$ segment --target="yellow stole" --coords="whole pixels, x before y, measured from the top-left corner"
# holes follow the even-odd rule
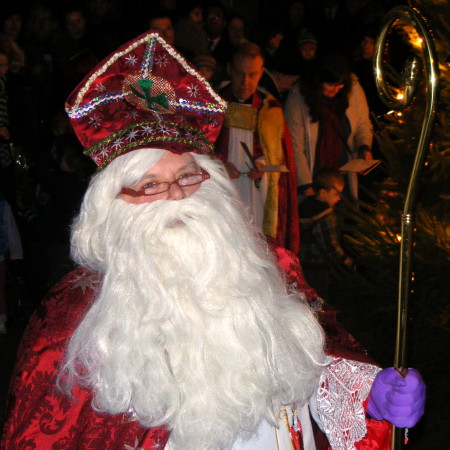
[[[284,116],[280,107],[269,107],[268,104],[275,100],[271,94],[267,93],[266,98],[258,115],[258,133],[266,164],[271,165],[280,165],[285,164],[282,139],[284,132]],[[267,195],[264,206],[263,221],[263,232],[268,235],[276,239],[278,222],[279,200],[279,184],[280,172],[267,172],[266,175],[268,179],[268,188]]]
[[[285,164],[282,140],[284,129],[284,118],[281,107],[269,107],[269,103],[277,100],[267,91],[266,97],[260,110],[259,111],[246,105],[230,102],[229,101],[224,126],[227,128],[236,128],[245,129],[251,131],[257,131],[263,152],[266,165],[281,165]],[[278,220],[279,196],[279,184],[280,172],[267,172],[266,175],[268,182],[268,189],[263,212],[263,223],[262,227],[264,233],[276,239]]]

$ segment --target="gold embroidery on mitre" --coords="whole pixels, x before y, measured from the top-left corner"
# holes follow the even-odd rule
[[[251,131],[256,131],[257,127],[257,119],[258,111],[249,105],[242,104],[230,102],[227,108],[224,125],[227,128],[236,128],[243,129]]]
[[[175,112],[175,108],[176,98],[175,91],[171,84],[165,79],[151,75],[134,74],[126,76],[122,84],[122,90],[128,103],[148,111],[165,114]]]

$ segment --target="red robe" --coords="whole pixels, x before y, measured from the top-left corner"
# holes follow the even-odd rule
[[[79,267],[67,275],[49,293],[31,319],[18,352],[18,360],[12,377],[8,403],[8,413],[0,448],[5,450],[38,449],[42,450],[53,449],[69,450],[74,449],[92,450],[117,449],[163,449],[167,442],[170,433],[164,426],[146,429],[126,414],[112,415],[96,412],[91,408],[92,393],[76,386],[73,399],[60,392],[56,386],[56,379],[67,343],[87,310],[95,299],[101,283],[100,276]],[[319,313],[319,319],[324,326],[328,337],[327,352],[360,361],[369,361],[362,347],[336,322],[335,312],[328,308]],[[303,292],[310,303],[317,301],[316,293],[305,283],[298,260],[293,254],[275,245],[273,249],[278,259],[280,268],[285,272],[289,290]],[[357,449],[387,449],[390,445],[384,446],[390,427],[386,422],[367,419],[368,432],[365,438],[357,444]],[[317,450],[329,449],[326,438],[317,429]]]
[[[289,132],[283,118],[283,124],[280,130],[276,130],[275,134],[280,134],[283,153],[283,160],[281,163],[289,169],[289,173],[281,173],[279,179],[277,188],[278,202],[278,210],[272,212],[276,217],[276,232],[271,233],[268,229],[265,229],[263,223],[263,231],[274,239],[281,246],[290,250],[298,255],[300,242],[298,215],[297,196],[295,172],[295,163],[293,149]],[[282,108],[278,101],[268,93],[266,94],[259,90],[252,96],[252,107],[259,112],[264,105],[268,106],[268,110],[275,112],[279,110],[279,114],[282,115]],[[215,155],[224,162],[228,161],[229,137],[229,128],[227,128],[226,121],[217,140],[215,146]],[[262,132],[259,128],[253,135],[254,148],[249,150],[253,152],[255,160],[264,154],[261,141]],[[230,88],[226,87],[219,93],[226,101],[232,101],[232,96]],[[273,115],[267,114],[268,119],[260,122],[260,128],[275,126],[273,123],[267,123]]]

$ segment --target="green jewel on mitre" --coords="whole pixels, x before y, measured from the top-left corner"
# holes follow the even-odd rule
[[[126,76],[122,85],[122,89],[128,102],[143,109],[153,112],[160,113],[173,113],[175,110],[174,104],[176,99],[175,92],[171,84],[163,78],[150,75],[143,79],[139,74]]]

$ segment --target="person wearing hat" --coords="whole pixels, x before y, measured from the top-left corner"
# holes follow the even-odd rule
[[[265,449],[316,448],[308,406],[335,449],[349,447],[355,442],[381,440],[390,426],[385,417],[400,426],[413,426],[423,412],[424,384],[414,369],[404,379],[393,369],[381,370],[369,362],[353,340],[335,323],[334,334],[340,337],[327,342],[327,354],[336,352],[339,342],[347,341],[346,359],[329,356],[324,352],[324,334],[312,308],[332,325],[332,312],[320,313],[320,300],[303,281],[297,258],[286,250],[267,243],[249,221],[221,162],[209,157],[224,117],[226,103],[200,78],[195,70],[157,34],[146,33],[117,50],[86,77],[69,99],[66,107],[77,135],[98,166],[72,228],[72,254],[79,267],[67,275],[50,292],[29,323],[22,342],[10,393],[9,410],[0,447],[6,450],[22,448],[101,449]],[[373,419],[366,419],[364,401]],[[395,412],[395,401],[403,404]],[[349,357],[360,354],[360,361]]]
[[[302,80],[309,77],[314,73],[317,68],[318,54],[318,42],[315,36],[304,28],[299,35],[296,41],[296,50],[289,62],[290,66],[288,72],[297,74]]]
[[[297,40],[297,47],[303,59],[308,60],[314,59],[316,55],[317,49],[317,40],[315,36],[311,33],[307,31],[303,31],[299,36]]]

